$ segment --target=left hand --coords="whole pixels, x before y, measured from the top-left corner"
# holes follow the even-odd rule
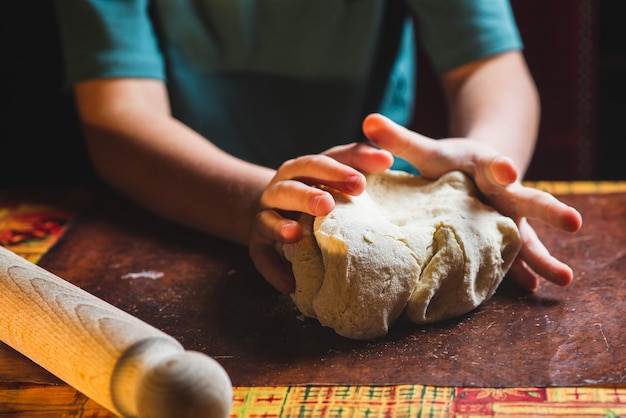
[[[582,227],[582,217],[577,210],[563,203],[548,193],[522,185],[515,164],[510,158],[503,156],[489,146],[467,138],[452,138],[436,140],[421,135],[407,129],[378,114],[373,114],[366,118],[363,125],[365,135],[378,146],[408,161],[418,168],[422,176],[429,178],[438,178],[445,173],[455,170],[463,171],[471,177],[489,204],[504,215],[513,219],[517,224],[521,235],[522,247],[510,271],[512,277],[521,287],[534,291],[539,285],[539,279],[543,278],[560,286],[567,286],[573,279],[573,271],[569,266],[552,256],[527,221],[528,218],[541,220],[563,231],[577,232]]]

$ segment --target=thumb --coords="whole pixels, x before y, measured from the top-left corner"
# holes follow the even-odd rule
[[[435,140],[419,134],[408,129],[394,122],[390,119],[380,114],[370,114],[365,118],[362,126],[365,136],[374,144],[398,157],[405,159],[419,169],[422,174],[431,177],[440,175],[440,170],[431,170],[434,168],[439,168],[438,164],[433,164],[432,157],[436,156],[437,145]]]

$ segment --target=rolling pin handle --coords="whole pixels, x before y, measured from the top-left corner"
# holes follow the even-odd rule
[[[230,380],[224,369],[212,358],[199,352],[186,351],[165,358],[145,375],[138,395],[137,402],[138,409],[147,413],[140,412],[139,417],[169,418],[182,416],[193,418],[228,418],[231,409],[233,393]]]
[[[177,417],[208,418],[225,418],[229,416],[232,400],[232,385],[228,375],[219,363],[205,354],[193,351],[186,351],[173,339],[156,337],[139,342],[128,350],[120,359],[112,376],[111,385],[113,401],[117,409],[123,417],[139,417],[164,418]]]

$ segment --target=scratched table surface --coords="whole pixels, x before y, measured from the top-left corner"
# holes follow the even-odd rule
[[[626,341],[623,330],[626,314],[626,193],[565,194],[559,197],[581,211],[585,224],[578,234],[561,233],[537,222],[533,223],[554,255],[569,262],[577,274],[573,285],[563,289],[545,282],[535,293],[527,293],[505,281],[494,297],[475,311],[455,320],[422,327],[400,320],[385,338],[367,342],[347,340],[313,320],[301,318],[288,297],[276,293],[255,271],[244,248],[175,226],[146,212],[114,194],[105,192],[94,197],[81,211],[56,244],[39,261],[39,265],[176,337],[188,349],[205,352],[222,363],[236,387],[319,385],[399,385],[416,384],[449,387],[537,387],[619,385],[626,381]],[[60,385],[56,378],[6,346],[0,346],[0,382],[17,387],[22,383]]]

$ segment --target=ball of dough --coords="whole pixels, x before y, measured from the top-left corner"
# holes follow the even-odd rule
[[[281,246],[281,251],[291,263],[297,287],[291,297],[302,314],[319,320],[321,324],[332,328],[339,334],[348,338],[365,340],[385,336],[390,326],[404,313],[415,323],[430,323],[452,318],[469,312],[491,297],[507,272],[520,247],[519,233],[514,221],[481,202],[478,192],[470,178],[460,172],[451,172],[434,181],[402,172],[389,170],[381,174],[367,176],[367,188],[363,194],[354,197],[335,192],[336,208],[327,216],[314,218],[307,215],[300,217],[305,234],[298,242]]]

